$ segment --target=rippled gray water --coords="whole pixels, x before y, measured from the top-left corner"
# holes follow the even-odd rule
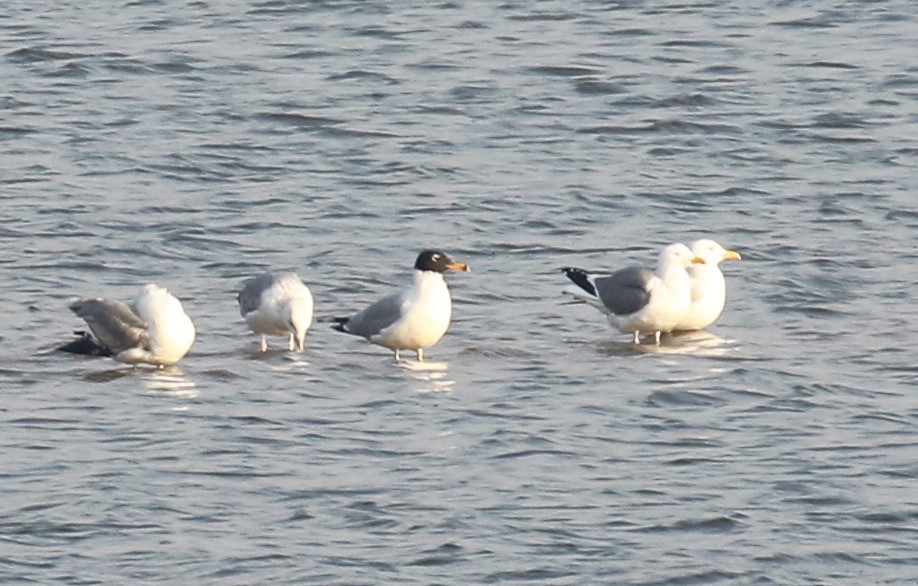
[[[261,584],[911,584],[918,580],[918,368],[915,364],[918,201],[918,8],[911,2],[399,2],[59,2],[9,1],[0,6],[0,338],[2,501],[0,509],[0,581],[73,584],[180,583]],[[386,351],[316,324],[303,354],[261,353],[237,312],[234,296],[242,279],[266,267],[297,270],[314,290],[320,319],[348,312],[407,280],[416,251],[431,245],[471,264],[473,273],[451,276],[455,321],[425,365],[395,365]],[[635,349],[591,308],[563,304],[561,265],[610,268],[652,260],[662,245],[705,235],[743,252],[744,261],[727,265],[730,304],[708,333]],[[81,324],[66,308],[74,295],[130,296],[148,280],[167,286],[183,299],[199,330],[198,342],[176,370],[154,371],[49,351]]]

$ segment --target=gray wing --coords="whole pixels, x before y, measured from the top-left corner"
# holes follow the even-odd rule
[[[147,324],[131,310],[129,306],[121,301],[92,298],[84,298],[71,303],[69,307],[75,314],[84,319],[92,332],[104,346],[116,354],[131,348],[141,347],[146,348],[148,344]]]
[[[240,312],[243,317],[247,314],[255,310],[260,306],[262,293],[271,287],[275,282],[275,275],[271,273],[265,273],[248,279],[243,283],[243,287],[237,296],[237,300],[239,304]]]
[[[602,302],[614,315],[626,315],[638,311],[648,303],[650,295],[647,285],[654,275],[651,271],[640,267],[630,267],[618,271],[606,277],[597,278],[594,282],[598,296]]]
[[[383,298],[348,319],[343,325],[344,331],[368,338],[377,334],[382,330],[390,326],[402,317],[402,294],[394,294]]]

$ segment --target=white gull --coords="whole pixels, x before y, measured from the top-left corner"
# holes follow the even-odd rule
[[[293,272],[272,273],[266,272],[245,281],[237,297],[241,314],[252,331],[261,335],[261,351],[268,351],[267,335],[289,335],[289,350],[304,351],[305,336],[312,323],[314,314],[314,299],[310,290],[302,280]]]
[[[689,309],[676,327],[676,331],[702,330],[715,322],[723,311],[726,299],[726,284],[724,276],[718,265],[722,260],[740,260],[741,256],[738,252],[725,249],[718,243],[709,239],[700,239],[692,243],[691,250],[695,255],[703,260],[704,264],[695,264],[687,269],[691,280],[691,293],[692,301]]]
[[[92,336],[85,334],[79,339],[60,347],[60,350],[76,353],[110,356],[119,361],[129,364],[149,364],[162,367],[174,364],[186,355],[195,340],[195,329],[190,318],[185,312],[181,302],[166,289],[154,284],[146,284],[130,305],[121,301],[98,298],[82,298],[71,303],[69,307],[75,314],[84,319],[92,332]]]

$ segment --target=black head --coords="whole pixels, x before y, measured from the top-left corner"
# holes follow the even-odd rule
[[[469,266],[463,263],[454,261],[444,253],[436,250],[425,250],[418,255],[415,264],[415,269],[421,271],[429,271],[443,273],[448,270],[459,271],[469,271]]]

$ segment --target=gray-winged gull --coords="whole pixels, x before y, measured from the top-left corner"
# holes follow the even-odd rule
[[[130,305],[121,301],[96,298],[82,298],[71,303],[69,308],[86,322],[94,336],[84,334],[78,339],[58,349],[74,353],[110,356],[119,361],[130,364],[149,364],[159,366],[173,365],[186,355],[195,340],[195,328],[180,301],[165,289],[154,284],[146,284]]]
[[[335,318],[334,328],[339,331],[364,337],[371,342],[394,351],[396,362],[400,359],[400,350],[414,350],[419,361],[423,361],[423,351],[437,343],[448,330],[451,320],[451,297],[443,275],[446,270],[468,271],[469,267],[463,263],[452,260],[443,252],[425,249],[416,259],[413,285],[404,291],[385,297],[350,317]]]
[[[314,309],[314,300],[311,291],[294,272],[275,273],[267,272],[246,280],[237,298],[241,314],[252,331],[261,335],[261,351],[267,351],[267,335],[289,335],[289,350],[303,351],[305,336],[313,321]]]
[[[605,314],[612,325],[624,333],[632,333],[635,345],[640,343],[639,336],[643,333],[653,333],[659,345],[661,333],[672,331],[689,308],[691,301],[691,287],[687,267],[704,261],[693,255],[690,249],[683,244],[673,244],[664,248],[659,256],[656,273],[644,268],[635,266],[622,269],[607,276],[599,276],[582,269],[569,267],[561,269],[574,284],[565,288],[564,292],[597,308]]]

